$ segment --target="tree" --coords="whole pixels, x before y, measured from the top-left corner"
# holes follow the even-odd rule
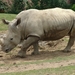
[[[22,0],[13,0],[12,9],[11,7],[11,12],[16,14],[20,12],[25,9],[25,2]]]
[[[75,4],[73,4],[71,8],[71,9],[75,11]]]

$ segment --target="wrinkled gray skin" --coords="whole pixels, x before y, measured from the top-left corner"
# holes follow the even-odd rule
[[[25,57],[27,48],[32,45],[33,45],[34,49],[33,55],[34,54],[39,54],[38,47],[38,41],[40,40],[45,41],[43,40],[48,41],[48,40],[52,41],[57,40],[63,38],[65,36],[69,36],[69,40],[67,45],[65,49],[64,50],[65,52],[69,52],[70,51],[73,44],[74,44],[75,34],[75,12],[69,9],[54,8],[54,9],[39,10],[33,9],[26,10],[19,13],[14,20],[10,21],[4,20],[3,18],[3,22],[8,25],[8,31],[6,35],[7,36],[3,38],[1,45],[2,45],[2,49],[3,51],[8,53],[10,51],[14,48],[21,42],[23,41],[21,49],[19,53],[17,54],[21,57]]]

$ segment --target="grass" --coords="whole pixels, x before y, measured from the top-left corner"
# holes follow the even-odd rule
[[[15,18],[16,15],[14,14],[10,14],[0,13],[0,31],[6,31],[7,29],[7,25],[4,25],[1,20],[3,19],[10,20],[10,21]]]
[[[9,73],[1,73],[0,75],[75,75],[75,65],[73,66],[69,66],[56,68],[49,68],[37,70],[33,70],[21,72]]]

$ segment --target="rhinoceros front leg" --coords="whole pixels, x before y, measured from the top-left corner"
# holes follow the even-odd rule
[[[38,41],[33,44],[34,52],[33,50],[32,55],[38,55],[39,53],[39,48],[38,50],[39,46]]]
[[[26,56],[26,52],[27,48],[30,48],[28,47],[32,45],[40,39],[37,37],[28,37],[27,40],[25,40],[23,41],[21,49],[18,54],[19,57],[25,57]],[[34,50],[34,52],[35,52],[35,51]]]
[[[65,49],[64,48],[64,52],[70,52],[71,51],[71,47],[72,47],[74,43],[75,37],[71,37],[70,35],[69,41]]]

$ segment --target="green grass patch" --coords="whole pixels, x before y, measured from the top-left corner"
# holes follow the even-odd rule
[[[16,14],[10,14],[0,13],[0,20],[3,19],[11,20],[15,18]]]
[[[0,75],[75,75],[75,65],[73,66],[68,66],[56,68],[49,68],[45,69],[33,70],[21,72],[9,73],[1,73]]]
[[[0,31],[4,31],[7,30],[7,25],[5,25],[2,23],[2,19],[10,20],[10,21],[16,17],[16,14],[10,14],[0,13]]]

